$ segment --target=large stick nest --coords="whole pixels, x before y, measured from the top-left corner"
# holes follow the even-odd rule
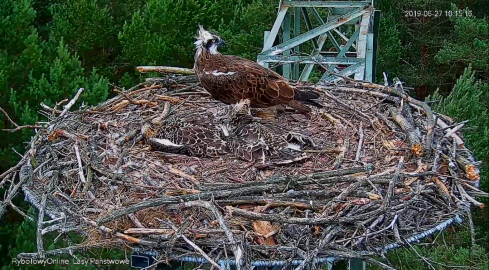
[[[2,176],[12,183],[10,194],[21,186],[28,200],[44,215],[51,220],[38,224],[38,239],[49,233],[78,232],[85,236],[83,244],[64,250],[46,251],[38,240],[38,253],[20,254],[26,258],[68,252],[74,248],[88,246],[138,247],[159,252],[161,258],[177,258],[188,255],[207,256],[212,259],[236,258],[240,265],[259,260],[305,259],[305,263],[315,258],[327,256],[365,257],[382,252],[388,243],[402,244],[410,237],[430,229],[468,209],[469,204],[482,205],[473,198],[482,193],[478,189],[478,164],[464,145],[459,125],[447,117],[432,112],[429,106],[406,95],[402,87],[388,87],[362,82],[351,82],[341,85],[309,86],[321,92],[322,109],[314,109],[310,116],[287,111],[278,113],[275,120],[281,128],[310,136],[316,145],[305,150],[309,157],[303,161],[286,165],[256,164],[240,160],[231,155],[214,158],[201,158],[155,151],[148,146],[140,133],[142,124],[153,116],[161,114],[167,102],[174,111],[212,110],[225,105],[212,99],[198,84],[195,76],[169,76],[150,79],[97,106],[63,114],[58,110],[44,106],[41,112],[49,119],[32,139],[29,150],[20,164]],[[15,173],[22,166],[18,178]]]

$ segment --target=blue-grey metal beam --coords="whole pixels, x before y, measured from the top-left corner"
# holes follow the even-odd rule
[[[365,59],[353,57],[346,57],[342,58],[334,57],[327,57],[319,55],[315,56],[299,56],[293,55],[287,56],[277,55],[273,56],[263,55],[259,55],[257,58],[259,64],[266,63],[277,63],[288,64],[293,63],[312,64],[316,64],[321,63],[345,65],[361,63],[365,61]]]
[[[367,35],[369,31],[370,20],[372,12],[372,10],[368,10],[367,12],[363,14],[359,24],[360,31],[357,43],[357,57],[361,58],[365,58],[367,46]],[[358,80],[362,80],[365,76],[365,72],[359,72],[354,74],[354,79]]]
[[[277,36],[281,26],[286,13],[287,13],[288,7],[281,6],[277,15],[277,17],[271,30],[264,44],[263,52],[264,51],[265,51],[272,47],[275,40]]]
[[[296,7],[295,9],[294,7],[294,37],[300,35],[300,31],[301,13],[301,9],[300,7]],[[300,67],[298,63],[297,63],[293,65],[292,70],[292,79],[297,80],[299,77],[299,73]],[[300,52],[300,45],[297,45],[294,49],[294,53],[297,54],[301,53]]]
[[[286,41],[290,40],[291,34],[291,13],[287,12],[284,18],[282,27],[283,29],[282,38],[283,42],[288,42]],[[289,64],[284,64],[282,67],[282,74],[285,78],[290,79],[291,79],[291,65]],[[283,56],[285,57],[290,55],[290,49],[288,49],[283,52]]]
[[[365,270],[366,268],[366,263],[364,260],[357,258],[352,258],[348,260],[348,270]]]
[[[343,48],[342,48],[336,57],[340,59],[345,58],[346,58],[345,55],[352,46],[354,41],[357,40],[358,36],[360,32],[360,28],[357,28]],[[333,72],[337,65],[338,64],[332,63],[331,63],[328,69],[329,71]],[[329,75],[325,73],[323,76],[324,77],[329,76]],[[358,58],[361,59],[363,58]]]
[[[336,8],[359,7],[363,7],[371,3],[371,1],[316,1],[290,1],[284,0],[282,4],[286,7],[317,7]]]
[[[327,32],[322,34],[318,37],[317,43],[312,53],[311,52],[311,57],[314,57],[320,55],[322,48],[324,45],[329,35],[330,31]],[[299,78],[299,81],[307,81],[314,66],[314,64],[312,63],[308,63],[304,68]],[[309,18],[308,17],[304,17],[308,22]],[[311,30],[312,27],[308,27],[308,30]],[[317,11],[313,7],[315,14]],[[321,20],[324,24],[324,22],[321,17]],[[302,9],[306,9],[304,6]],[[310,20],[309,22],[311,25]],[[303,12],[306,13],[306,11]]]
[[[355,74],[363,70],[365,66],[365,65],[364,61],[363,61],[356,64],[349,66],[345,68],[339,72],[334,72],[336,73],[343,76],[349,76],[353,74]],[[327,81],[331,81],[333,82],[341,80],[341,78],[332,74],[330,74],[327,72],[322,76],[321,80]]]
[[[353,75],[357,79],[373,80],[374,74],[373,70],[375,58],[375,35],[369,27],[373,11],[373,0],[365,1],[336,1],[280,0],[279,11],[274,25],[265,40],[263,50],[257,57],[258,64],[268,67],[271,63],[275,66],[282,65],[281,69],[284,77],[303,81],[308,79],[315,65],[319,65],[327,69],[321,79],[336,81],[341,78],[331,73],[335,73],[345,76]],[[314,47],[310,55],[301,54],[298,47],[311,40]],[[341,31],[345,27],[355,27],[354,33],[349,37]],[[317,12],[316,8],[327,8],[327,18],[323,18],[322,13]],[[331,40],[332,47],[325,51],[322,50],[328,39]],[[302,34],[300,26],[302,18],[304,20],[307,31]],[[281,43],[276,43],[279,30],[282,34]],[[312,13],[316,20],[312,22],[308,15]],[[302,65],[304,67],[299,77],[299,69]]]
[[[367,36],[367,45],[365,59],[366,66],[364,80],[372,82],[374,78],[373,77],[373,63],[374,43],[374,34],[372,33],[368,33]]]
[[[277,55],[302,43],[322,34],[347,22],[362,15],[371,9],[367,7],[368,8],[360,8],[348,13],[334,21],[329,22],[317,27],[310,31],[306,32],[283,43],[265,50],[261,54]],[[272,34],[271,32],[267,41],[269,41]]]
[[[330,30],[326,34],[336,50],[339,51],[340,49],[340,47],[338,43],[334,37],[333,36]],[[313,13],[315,17],[318,21],[321,24],[325,24],[325,23],[323,19],[320,15],[316,8],[312,8],[313,12]]]
[[[360,28],[358,28],[352,35],[349,39],[348,41],[340,51],[337,56],[338,57],[345,57],[346,52],[352,47],[354,42],[358,37],[360,32]]]
[[[313,26],[311,22],[306,8],[304,8],[306,7],[302,8],[303,12],[303,16],[306,26],[307,30],[309,31],[313,29]],[[318,48],[318,43],[317,43],[313,40],[312,44],[315,50],[316,49]],[[322,35],[324,35],[323,33]]]

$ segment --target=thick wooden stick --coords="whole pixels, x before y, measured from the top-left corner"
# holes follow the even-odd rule
[[[409,122],[398,110],[394,108],[390,108],[390,112],[391,116],[393,119],[406,134],[410,147],[411,153],[416,155],[418,156],[422,156],[424,151],[423,147],[421,144],[420,139],[416,133],[415,129]]]
[[[436,124],[443,129],[446,134],[451,134],[447,136],[449,136],[452,137],[455,141],[457,145],[457,147],[462,147],[464,146],[464,142],[463,141],[455,132],[451,132],[451,128],[450,130],[448,123],[447,125],[442,119],[438,118],[437,117]]]
[[[135,68],[141,73],[154,72],[167,73],[171,73],[187,75],[191,75],[195,74],[194,70],[192,69],[176,67],[164,66],[139,66]]]
[[[473,180],[471,181],[476,181],[480,179],[480,176],[478,170],[470,161],[463,157],[459,155],[457,155],[456,160],[457,164],[462,168],[466,175],[468,179]]]
[[[79,89],[73,99],[66,105],[64,109],[59,116],[59,117],[63,117],[75,103],[81,94],[84,90],[84,88],[79,88]]]

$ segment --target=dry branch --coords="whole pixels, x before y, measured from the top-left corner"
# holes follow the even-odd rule
[[[393,119],[406,134],[407,136],[410,147],[410,152],[418,156],[422,156],[424,151],[423,147],[421,144],[420,139],[416,133],[415,129],[409,121],[399,112],[395,108],[391,108],[390,113]]]
[[[190,75],[195,74],[194,70],[192,69],[174,67],[164,66],[138,66],[136,69],[141,73],[153,72],[168,73],[173,73],[177,74]]]

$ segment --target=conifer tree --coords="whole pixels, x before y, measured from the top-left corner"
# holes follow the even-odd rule
[[[468,9],[460,10],[454,5],[452,5],[452,11],[464,15],[462,16],[452,16],[451,20],[454,24],[454,30],[453,35],[449,35],[445,41],[442,49],[436,54],[435,59],[439,64],[446,64],[451,67],[451,72],[458,75],[464,68],[470,64],[472,65],[472,69],[481,75],[485,75],[487,81],[489,78],[489,38],[488,34],[489,28],[489,22],[488,18],[479,18],[472,16],[464,16],[474,11]]]
[[[485,164],[489,164],[489,85],[480,81],[475,79],[475,72],[470,65],[468,66],[458,80],[450,94],[445,97],[441,96],[437,90],[430,99],[438,102],[434,103],[434,110],[454,118],[455,121],[469,120],[464,129],[464,133],[468,146],[475,154],[475,156]],[[487,166],[482,166],[483,174],[481,179],[487,179]],[[488,181],[482,181],[482,184],[487,188]]]
[[[112,16],[107,6],[100,1],[96,0],[74,0],[70,1],[63,1],[57,4],[53,4],[50,9],[54,20],[49,24],[50,38],[60,42],[62,38],[71,51],[78,54],[84,67],[89,69],[96,67],[105,69],[114,57],[113,53],[117,53],[117,30]],[[105,73],[110,74],[110,69]]]

